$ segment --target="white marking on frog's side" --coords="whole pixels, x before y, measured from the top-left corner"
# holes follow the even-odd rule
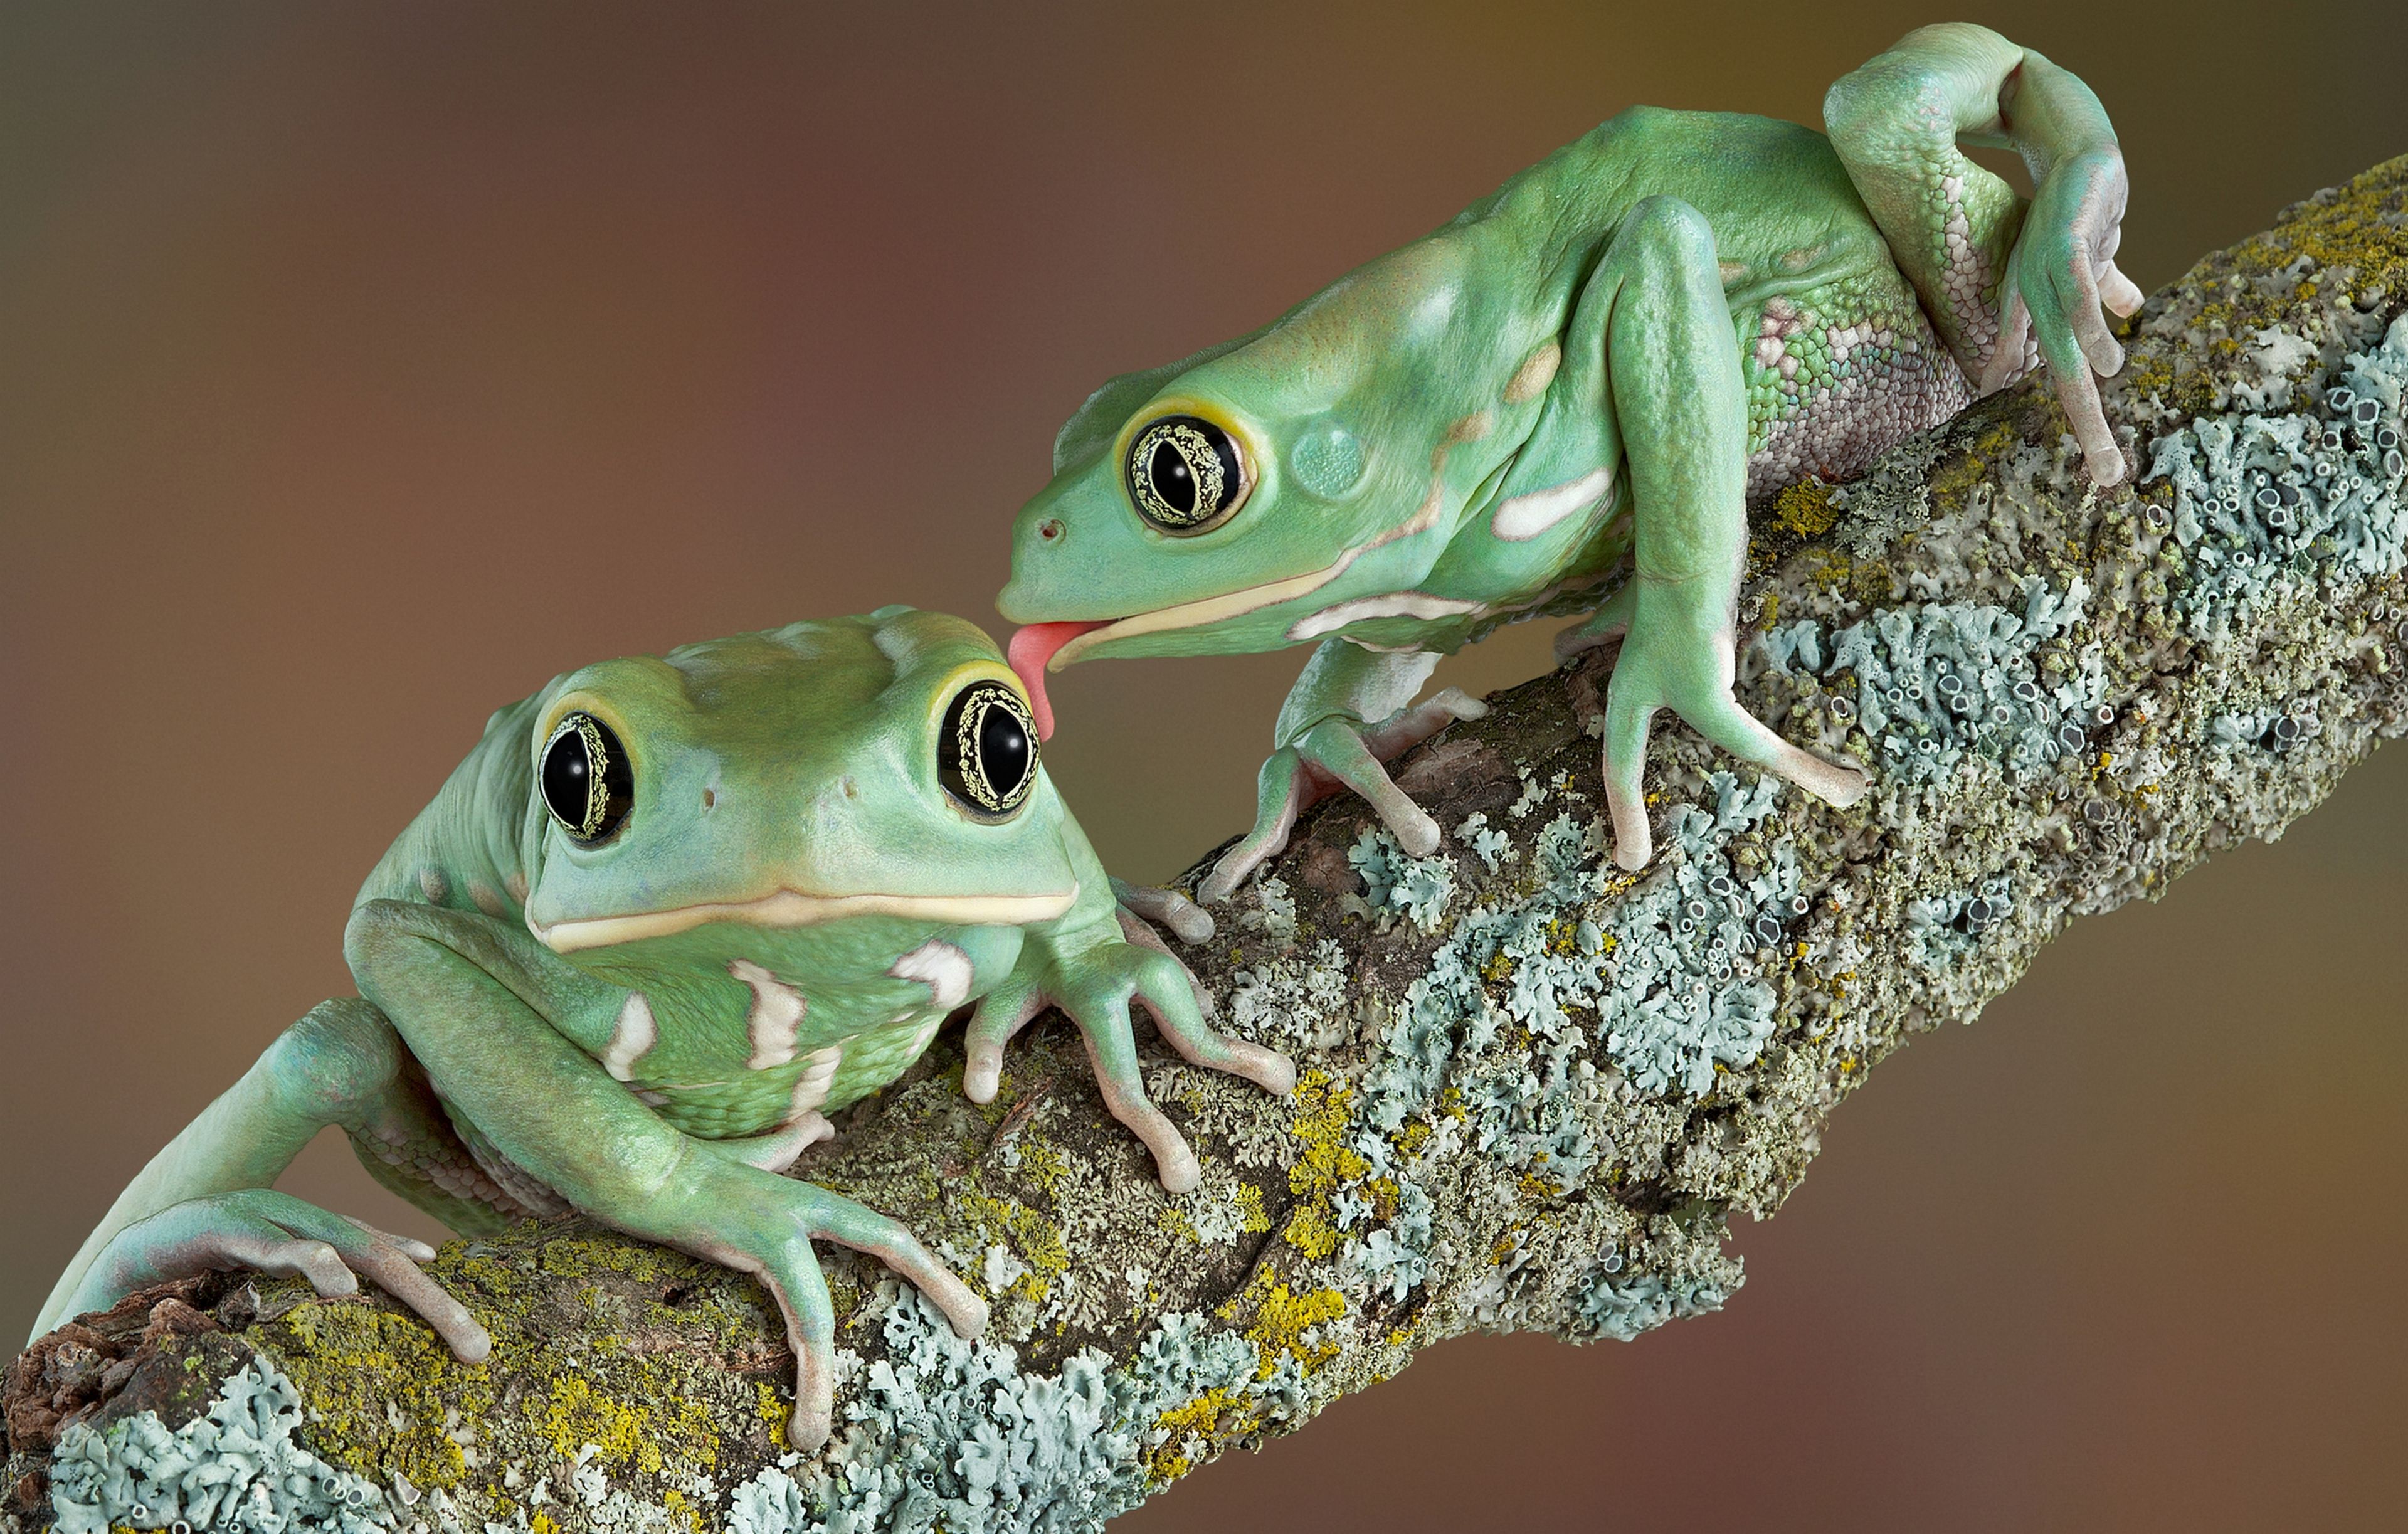
[[[669,1094],[656,1090],[641,1088],[630,1088],[634,1096],[648,1106],[658,1107],[665,1105],[671,1100]]]
[[[747,1021],[751,1050],[746,1068],[756,1070],[788,1064],[795,1058],[796,1032],[808,1009],[805,996],[757,964],[742,958],[729,961],[729,974],[752,990],[753,996]]]
[[[1552,381],[1559,367],[1562,356],[1560,343],[1551,338],[1522,365],[1506,386],[1502,397],[1507,404],[1518,405],[1539,397]]]
[[[897,960],[887,972],[891,977],[922,982],[930,987],[936,1008],[948,1013],[967,1000],[974,977],[974,965],[959,947],[939,939],[930,939]]]
[[[1605,466],[1567,483],[1512,497],[1499,504],[1491,522],[1495,537],[1508,541],[1526,541],[1540,536],[1567,517],[1594,508],[1611,491],[1614,477],[1612,468]]]
[[[1300,640],[1326,634],[1356,621],[1398,616],[1431,619],[1479,610],[1480,603],[1412,592],[1358,598],[1338,604],[1298,620],[1288,631],[1290,640]]]
[[[431,904],[441,906],[449,894],[448,880],[441,869],[431,867],[420,869],[417,882],[425,899]]]
[[[647,999],[641,992],[632,992],[624,1005],[602,1059],[607,1073],[620,1082],[631,1081],[633,1065],[657,1042],[657,1028]]]
[[[789,1123],[798,1125],[817,1116],[816,1110],[825,1102],[842,1057],[841,1043],[824,1047],[807,1055],[805,1068],[795,1083],[790,1100]],[[834,1131],[831,1125],[825,1133],[832,1138]]]

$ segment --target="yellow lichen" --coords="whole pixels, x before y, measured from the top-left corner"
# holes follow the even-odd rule
[[[1348,1312],[1347,1301],[1338,1289],[1327,1288],[1297,1294],[1260,1270],[1250,1288],[1259,1293],[1255,1320],[1244,1334],[1258,1351],[1257,1380],[1269,1380],[1283,1357],[1293,1357],[1306,1375],[1338,1355],[1339,1346],[1326,1340],[1305,1342],[1303,1332],[1340,1318]]]
[[[1240,1423],[1252,1426],[1253,1416],[1226,1388],[1216,1387],[1182,1405],[1164,1412],[1156,1418],[1156,1426],[1166,1434],[1163,1444],[1143,1455],[1149,1476],[1158,1485],[1177,1480],[1196,1467],[1185,1449],[1185,1441],[1190,1435],[1199,1436],[1214,1450],[1243,1434]]]
[[[1773,517],[1779,525],[1799,536],[1811,538],[1828,532],[1837,520],[1837,509],[1832,504],[1831,486],[1818,480],[1809,479],[1786,486],[1777,493],[1773,505]]]
[[[664,1445],[676,1452],[681,1465],[710,1469],[717,1464],[717,1438],[708,1411],[689,1394],[660,1381],[664,1388],[645,1390],[639,1398],[645,1404],[629,1406],[602,1394],[583,1375],[560,1375],[552,1379],[549,1399],[529,1411],[541,1433],[561,1458],[573,1460],[589,1444],[598,1451],[595,1457],[611,1467],[630,1467],[647,1474],[659,1474],[664,1465]],[[666,1423],[655,1413],[653,1402],[668,1406],[672,1413]]]
[[[464,1452],[446,1428],[447,1420],[476,1420],[491,1411],[494,1396],[488,1368],[460,1364],[423,1321],[365,1304],[297,1306],[279,1323],[294,1345],[278,1350],[331,1460],[358,1474],[381,1481],[397,1471],[423,1489],[459,1486],[466,1469]]]

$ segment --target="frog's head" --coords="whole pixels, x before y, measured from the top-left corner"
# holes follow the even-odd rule
[[[526,744],[535,776],[522,853],[533,876],[525,904],[528,927],[552,951],[568,953],[679,934],[711,923],[789,929],[867,916],[950,925],[1019,925],[1058,917],[1080,893],[1064,839],[1062,807],[1040,770],[1026,701],[990,639],[965,620],[891,607],[867,616],[820,621],[592,666],[561,678],[538,698]]]
[[[1338,624],[1316,618],[1347,602],[1408,590],[1435,562],[1495,454],[1474,450],[1499,423],[1479,394],[1496,352],[1515,344],[1497,327],[1457,323],[1469,294],[1461,241],[1441,237],[1408,247],[1344,279],[1267,329],[1166,367],[1114,379],[1093,395],[1056,437],[1053,480],[1017,515],[1010,580],[996,607],[1018,625],[1010,652],[1045,734],[1052,732],[1043,673],[1092,657],[1253,652],[1310,641]]]

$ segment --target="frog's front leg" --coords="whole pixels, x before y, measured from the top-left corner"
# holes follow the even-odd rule
[[[383,900],[363,903],[346,932],[346,954],[363,989],[394,1022],[438,1092],[501,1153],[589,1216],[642,1239],[657,1241],[758,1277],[781,1309],[796,1359],[796,1403],[788,1436],[802,1450],[824,1442],[833,1414],[834,1317],[831,1297],[810,1243],[824,1239],[870,1254],[921,1288],[964,1338],[978,1335],[987,1319],[987,1306],[901,1225],[853,1201],[706,1148],[659,1117],[595,1065],[623,1026],[651,1015],[641,996],[584,974],[538,947],[527,934],[471,913]]]
[[[1284,849],[1297,816],[1310,804],[1341,789],[1351,789],[1370,803],[1400,845],[1412,855],[1426,855],[1440,845],[1440,828],[1389,777],[1383,764],[1457,720],[1478,719],[1487,712],[1485,704],[1450,687],[1417,706],[1407,707],[1440,657],[1428,652],[1374,652],[1334,637],[1320,644],[1283,704],[1275,729],[1275,749],[1258,774],[1257,815],[1253,830],[1217,863],[1197,892],[1205,905],[1226,899],[1257,866]]]
[[[122,1194],[63,1275],[36,1319],[36,1333],[149,1284],[206,1270],[242,1268],[306,1278],[322,1296],[351,1295],[366,1276],[427,1321],[464,1361],[485,1357],[491,1339],[465,1308],[418,1268],[434,1251],[271,1189],[297,1152],[327,1125],[341,1125],[381,1181],[459,1228],[486,1229],[496,1224],[500,1195],[480,1175],[434,1106],[392,1025],[366,1000],[344,998],[323,1002],[281,1034],[247,1073],[163,1149]],[[406,1185],[402,1167],[419,1169]],[[425,1174],[433,1168],[449,1188]]]
[[[1622,222],[1580,302],[1573,324],[1597,326],[1612,415],[1623,430],[1633,507],[1633,574],[1592,626],[1628,625],[1608,688],[1603,770],[1620,867],[1641,868],[1653,851],[1641,783],[1650,723],[1657,710],[1670,708],[1714,745],[1842,807],[1856,801],[1867,784],[1861,772],[1826,762],[1784,740],[1742,709],[1733,695],[1736,605],[1747,543],[1745,507],[1747,411],[1741,367],[1711,229],[1703,215],[1675,197],[1655,196],[1640,202]]]
[[[1015,967],[999,985],[981,996],[967,1030],[964,1090],[975,1102],[991,1102],[998,1090],[1003,1049],[1012,1037],[1049,1005],[1058,1005],[1080,1029],[1108,1110],[1137,1135],[1154,1154],[1162,1185],[1173,1194],[1191,1190],[1201,1179],[1194,1150],[1145,1092],[1130,1018],[1132,1003],[1145,1007],[1165,1040],[1197,1065],[1240,1076],[1283,1097],[1296,1084],[1295,1065],[1279,1052],[1217,1031],[1205,1020],[1202,994],[1182,964],[1160,945],[1129,940],[1110,900],[1083,900],[1055,923],[1027,931]],[[1102,887],[1102,867],[1075,824],[1065,824],[1064,836],[1082,889]]]

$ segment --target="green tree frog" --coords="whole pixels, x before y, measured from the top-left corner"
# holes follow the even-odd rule
[[[2143,295],[2112,264],[2128,188],[2120,151],[2100,102],[2075,76],[1985,28],[1926,27],[1831,87],[1822,132],[1761,117],[1633,108],[1524,172],[1438,231],[1343,278],[1265,328],[1164,367],[1108,381],[1059,432],[1051,482],[1020,511],[1000,612],[1019,625],[1009,651],[1047,731],[1044,672],[1082,659],[1316,648],[1279,715],[1252,827],[1202,884],[1210,903],[1283,846],[1299,808],[1343,786],[1366,797],[1407,851],[1430,853],[1440,827],[1388,779],[1385,759],[1484,706],[1453,689],[1410,707],[1439,657],[1512,620],[1590,612],[1556,641],[1560,656],[1621,637],[1604,713],[1603,772],[1619,864],[1643,867],[1652,849],[1641,782],[1652,716],[1668,708],[1715,746],[1844,806],[1864,792],[1865,775],[1784,742],[1733,699],[1735,614],[1751,509],[1797,480],[1854,476],[1895,442],[2045,362],[2093,479],[2111,484],[2124,470],[2093,377],[2122,366],[2103,309],[2128,315]],[[1960,144],[2017,149],[2035,179],[2031,201],[1965,157]]]
[[[379,863],[355,901],[344,945],[361,996],[317,1006],[140,1172],[77,1255],[42,1311],[38,1329],[159,1279],[214,1267],[302,1274],[323,1294],[351,1293],[366,1276],[424,1318],[464,1360],[485,1356],[489,1334],[419,1266],[435,1253],[271,1189],[286,1164],[322,1127],[339,1125],[378,1180],[465,1234],[570,1211],[758,1276],[778,1301],[798,1362],[792,1442],[816,1446],[830,1425],[834,1320],[813,1239],[871,1253],[922,1289],[965,1337],[984,1326],[985,1303],[896,1220],[781,1172],[832,1128],[827,1116],[896,1079],[954,1011],[971,1003],[965,1089],[991,1100],[1006,1040],[1050,1002],[1081,1027],[1108,1105],[1150,1147],[1166,1187],[1194,1186],[1197,1158],[1143,1089],[1131,1029],[1133,1001],[1186,1057],[1284,1094],[1295,1082],[1287,1058],[1209,1027],[1183,968],[1142,924],[1123,915],[1098,860],[1040,767],[1027,704],[992,640],[959,618],[893,608],[585,667],[492,716],[480,743]]]

